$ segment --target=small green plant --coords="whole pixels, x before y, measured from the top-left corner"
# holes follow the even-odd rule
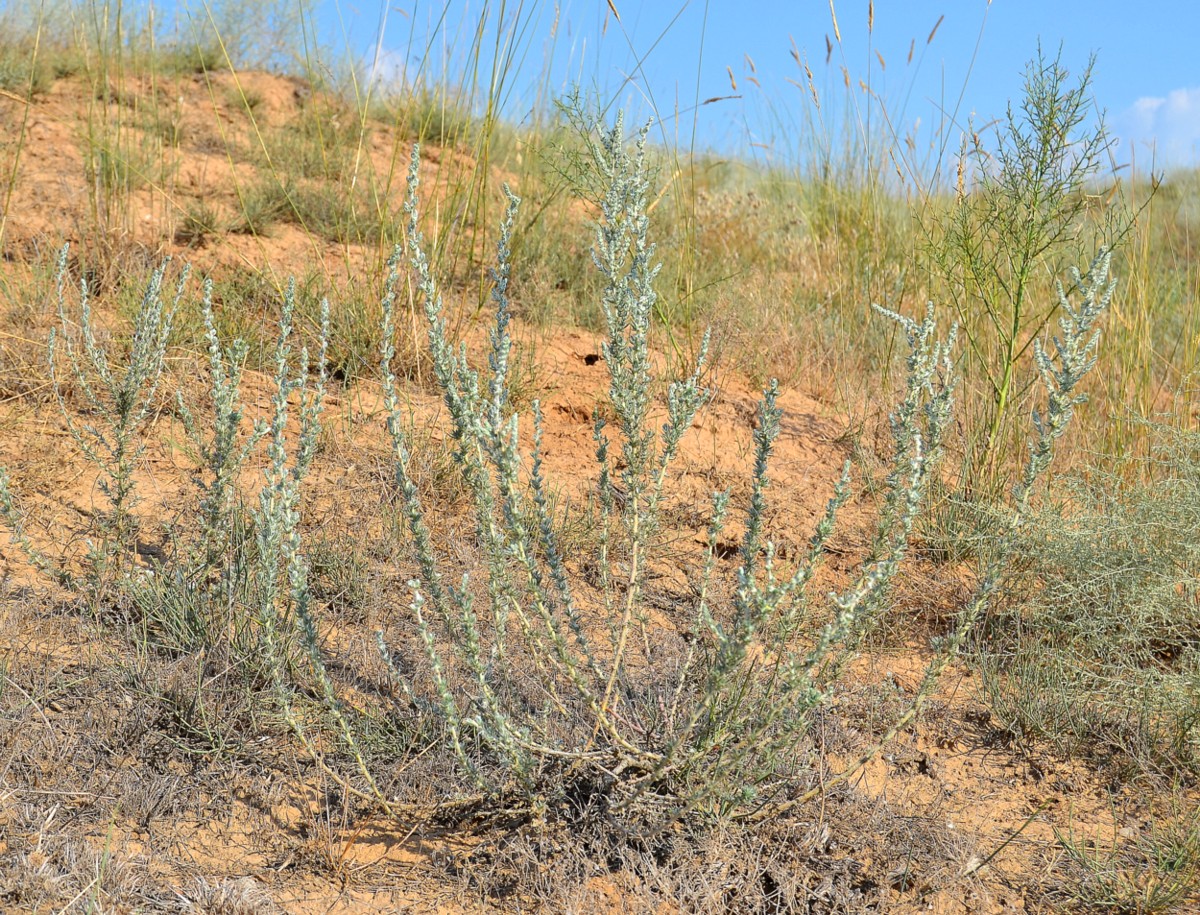
[[[225,66],[225,57],[221,47],[215,42],[191,41],[184,39],[161,51],[161,67],[164,72],[182,75],[201,74],[217,72]]]
[[[284,65],[296,65],[298,48],[304,47],[311,54],[312,24],[307,21],[309,14],[306,7],[283,0],[210,0],[204,3],[187,2],[180,7],[189,14],[189,37],[192,54],[209,70],[231,66],[236,69],[274,69]]]
[[[74,445],[99,473],[97,485],[107,504],[91,513],[87,575],[77,576],[69,561],[48,555],[30,539],[6,472],[0,467],[0,514],[13,539],[34,565],[86,593],[94,604],[113,600],[132,610],[145,642],[177,653],[216,648],[280,681],[292,666],[298,621],[288,608],[306,574],[299,554],[300,486],[315,451],[325,387],[329,321],[326,301],[318,314],[317,352],[311,361],[305,347],[295,357],[292,341],[297,294],[294,282],[286,288],[272,359],[275,392],[268,421],[249,423],[240,393],[250,346],[239,339],[225,345],[218,334],[211,281],[206,281],[200,310],[207,353],[207,392],[202,413],[197,413],[180,391],[175,393],[176,409],[195,463],[196,501],[173,529],[173,548],[151,569],[134,564],[140,523],[133,511],[140,501],[135,473],[145,449],[145,433],[158,408],[165,352],[189,272],[183,271],[172,299],[165,301],[162,288],[169,261],[159,266],[150,278],[134,321],[131,341],[118,366],[113,346],[102,343],[93,317],[87,285],[82,283],[78,330],[69,316],[67,248],[59,254],[56,283],[59,323],[49,342],[52,383]],[[256,509],[243,506],[238,485],[247,462],[265,438],[268,458]],[[294,446],[288,439],[294,409],[298,411],[299,435]]]
[[[235,233],[270,236],[272,227],[279,223],[292,223],[310,235],[322,237],[341,244],[373,244],[394,234],[394,226],[385,213],[382,217],[366,192],[348,190],[335,183],[309,180],[301,182],[281,181],[267,177],[250,186],[240,193],[241,213],[229,230]]]
[[[157,114],[146,127],[157,134],[165,149],[178,149],[187,136],[183,121],[176,115],[168,114],[164,116]]]
[[[24,98],[30,98],[44,93],[49,89],[54,75],[49,64],[45,60],[37,57],[37,47],[24,47],[17,45],[8,45],[0,48],[0,91]]]
[[[251,90],[241,94],[241,100],[248,112],[253,112],[264,102],[264,97],[261,93]]]
[[[209,376],[204,418],[196,415],[179,393],[176,405],[196,463],[196,537],[176,544],[174,562],[160,574],[128,583],[149,635],[166,648],[191,651],[203,648],[230,651],[236,660],[270,676],[280,690],[290,662],[296,622],[290,612],[289,595],[307,593],[299,583],[307,577],[299,551],[300,486],[315,451],[325,387],[325,342],[328,337],[328,305],[322,305],[317,357],[311,362],[306,348],[295,358],[291,345],[296,297],[294,282],[285,291],[273,356],[274,391],[269,421],[247,423],[240,391],[249,347],[240,339],[224,346],[217,334],[210,281],[205,287],[202,311],[206,330]],[[246,509],[240,499],[237,478],[262,440],[267,440],[267,458],[257,507]],[[288,429],[293,400],[298,401],[299,437],[290,447]]]
[[[376,101],[377,115],[383,120],[392,122],[405,136],[423,144],[430,144],[440,147],[454,147],[471,142],[474,125],[470,112],[464,109],[459,98],[452,98],[445,92],[434,93],[427,90],[413,89],[398,97]]]
[[[134,133],[130,127],[121,123],[121,114],[109,120],[108,105],[103,104],[104,115],[87,125],[87,135],[84,139],[84,177],[88,187],[89,203],[95,227],[110,233],[122,227],[128,228],[132,218],[130,200],[132,194],[148,185],[163,185],[176,164],[162,155],[162,137],[156,134]]]
[[[310,541],[307,551],[313,599],[338,619],[362,619],[369,592],[370,571],[367,558],[352,537],[323,535]]]
[[[199,571],[203,578],[219,567],[222,558],[238,545],[233,536],[237,529],[236,490],[237,476],[266,431],[265,425],[256,422],[247,432],[241,396],[241,386],[249,348],[243,340],[237,339],[227,346],[222,344],[217,331],[212,301],[213,285],[209,279],[205,284],[202,305],[209,373],[207,400],[210,414],[207,424],[201,425],[188,406],[182,394],[177,392],[177,408],[182,424],[193,447],[198,471],[195,481],[202,495],[199,503],[200,541],[194,554],[200,561]],[[291,299],[286,299],[284,319],[290,319]]]
[[[244,189],[239,188],[240,216],[229,229],[233,233],[268,236],[276,224],[287,219],[293,208],[291,185],[282,185],[269,177],[255,183]]]
[[[307,182],[295,186],[288,197],[292,208],[285,214],[287,219],[301,227],[304,231],[340,244],[370,244],[378,241],[389,227],[380,220],[376,211],[363,200],[361,194],[351,192],[335,184],[322,182]]]
[[[1001,459],[1019,429],[1017,418],[1033,382],[1023,382],[1020,370],[1043,331],[1055,317],[1058,301],[1042,301],[1043,278],[1057,276],[1080,256],[1081,238],[1088,233],[1083,220],[1098,198],[1089,193],[1112,143],[1101,119],[1091,125],[1091,62],[1074,83],[1058,58],[1048,59],[1040,52],[1027,66],[1023,100],[1018,110],[1011,106],[997,130],[994,150],[976,132],[962,152],[957,198],[946,219],[936,206],[928,211],[929,256],[959,317],[972,370],[983,381],[983,433],[971,443],[964,472],[966,491],[990,497],[1000,494],[1008,469]],[[1119,234],[1112,224],[1099,227],[1109,237]],[[968,174],[976,186],[966,187]]]
[[[78,325],[70,318],[67,291],[69,272],[67,245],[58,254],[55,284],[59,327],[51,332],[48,351],[51,384],[71,439],[98,473],[96,485],[107,504],[91,512],[86,574],[80,577],[67,559],[51,557],[30,540],[5,471],[0,467],[0,514],[30,562],[69,586],[81,587],[95,606],[109,597],[132,568],[139,525],[133,511],[138,502],[135,474],[145,448],[145,433],[159,407],[158,396],[167,344],[189,272],[185,266],[171,300],[164,300],[163,285],[169,259],[153,272],[141,298],[126,352],[102,343],[93,318],[87,281],[81,281]],[[68,403],[68,398],[82,401],[82,415]]]
[[[200,246],[211,236],[220,230],[221,220],[215,209],[205,201],[196,201],[188,206],[182,221],[176,229],[175,234],[175,241],[179,244]]]
[[[294,122],[267,134],[264,138],[266,146],[258,151],[278,174],[291,177],[337,182],[350,177],[356,154],[366,139],[366,130],[352,109],[327,100],[299,114]]]
[[[87,282],[81,282],[78,331],[69,315],[67,302],[68,250],[64,245],[59,254],[56,283],[59,328],[50,335],[49,359],[54,390],[69,432],[77,447],[99,471],[98,487],[109,506],[97,514],[95,532],[100,540],[91,544],[90,557],[92,585],[99,588],[126,573],[133,554],[137,523],[131,511],[137,502],[134,475],[145,446],[142,437],[155,409],[168,338],[189,270],[183,269],[171,301],[164,300],[163,289],[167,260],[152,274],[134,321],[133,333],[123,366],[114,366],[113,355],[100,344],[92,315]],[[83,400],[88,413],[81,420],[65,401],[69,389]]]
[[[1085,840],[1071,829],[1056,832],[1056,839],[1068,855],[1070,876],[1054,894],[1070,904],[1074,910],[1122,915],[1163,915],[1184,911],[1183,906],[1200,898],[1200,818],[1193,812],[1189,815],[1169,817],[1154,823],[1148,832],[1134,840],[1119,840],[1115,828],[1109,848]]]

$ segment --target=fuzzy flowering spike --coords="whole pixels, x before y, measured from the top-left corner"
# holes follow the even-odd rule
[[[1111,252],[1102,248],[1083,275],[1075,268],[1071,269],[1072,287],[1079,289],[1080,301],[1076,307],[1060,281],[1056,283],[1060,312],[1059,322],[1060,334],[1051,336],[1052,353],[1039,338],[1034,345],[1034,359],[1048,394],[1046,412],[1034,410],[1032,419],[1037,437],[1030,444],[1030,456],[1024,473],[1015,493],[1019,503],[1027,504],[1034,481],[1045,472],[1051,461],[1054,444],[1066,430],[1076,406],[1086,402],[1087,394],[1077,391],[1079,383],[1095,366],[1097,348],[1101,332],[1097,322],[1109,307],[1116,288],[1116,280],[1109,280]]]
[[[489,364],[492,374],[489,385],[490,404],[489,421],[494,430],[501,425],[507,405],[509,361],[512,345],[509,329],[511,310],[508,289],[511,276],[511,249],[512,233],[521,201],[505,183],[502,189],[506,199],[506,208],[497,243],[497,254],[496,265],[489,271],[494,284],[491,295],[495,308],[495,322],[489,334],[491,349],[489,356]]]

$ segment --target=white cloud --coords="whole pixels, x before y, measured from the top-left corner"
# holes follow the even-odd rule
[[[1152,151],[1156,167],[1174,167],[1200,164],[1200,87],[1174,89],[1164,97],[1142,97],[1114,119],[1114,132],[1122,138],[1127,156],[1131,148],[1139,163],[1148,166]]]
[[[373,55],[365,60],[363,67],[367,79],[373,81],[376,87],[385,91],[398,90],[406,86],[408,82],[408,76],[404,51],[381,48],[376,59]]]

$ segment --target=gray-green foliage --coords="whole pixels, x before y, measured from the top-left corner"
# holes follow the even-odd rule
[[[198,414],[181,391],[176,391],[176,409],[190,447],[197,498],[194,513],[194,535],[176,543],[174,562],[154,575],[134,581],[131,591],[146,637],[168,649],[183,650],[228,646],[245,658],[257,643],[251,627],[253,617],[244,609],[253,602],[253,584],[249,572],[253,564],[249,524],[237,488],[239,474],[267,430],[261,421],[247,427],[240,390],[249,347],[240,338],[227,345],[219,339],[212,302],[213,283],[206,279],[201,306],[208,365],[208,379],[203,413]],[[291,297],[285,300],[284,313],[291,313]]]
[[[988,622],[989,649],[981,655],[993,709],[1002,725],[1027,739],[1048,741],[1062,752],[1087,756],[1112,766],[1118,774],[1159,773],[1173,776],[1200,771],[1200,523],[1200,434],[1164,425],[1154,425],[1155,450],[1148,459],[1129,458],[1111,468],[1094,468],[1075,486],[1069,503],[1040,512],[1022,538],[1024,599]]]
[[[1141,915],[1166,915],[1183,912],[1200,897],[1200,816],[1194,809],[1186,813],[1155,817],[1134,841],[1121,841],[1118,834],[1126,832],[1114,825],[1111,839],[1098,841],[1077,835],[1073,829],[1055,830],[1055,837],[1066,853],[1065,868],[1067,880],[1051,890],[1050,898],[1064,909],[1075,911],[1137,913]]]
[[[589,140],[605,186],[592,254],[605,283],[602,303],[608,334],[603,346],[614,429],[599,420],[595,427],[598,510],[596,573],[591,578],[562,554],[541,462],[541,410],[534,404],[529,451],[509,402],[509,253],[518,200],[511,194],[500,234],[493,300],[496,314],[486,372],[477,371],[448,338],[441,298],[420,234],[417,207],[419,156],[414,148],[409,175],[407,254],[425,314],[433,364],[452,425],[457,462],[472,501],[484,581],[453,580],[445,546],[437,542],[411,471],[412,459],[391,359],[401,250],[394,253],[384,306],[384,391],[397,480],[416,566],[410,607],[416,630],[415,645],[378,640],[396,686],[420,716],[438,721],[463,774],[486,796],[535,807],[561,804],[641,827],[690,812],[755,819],[774,815],[813,797],[810,724],[827,703],[844,663],[876,620],[901,569],[951,414],[954,385],[950,342],[938,341],[932,307],[921,322],[884,312],[904,329],[911,350],[905,395],[892,416],[894,455],[872,553],[841,590],[821,597],[808,591],[850,487],[848,467],[804,555],[795,564],[782,562],[766,528],[771,453],[781,427],[776,387],[768,387],[759,408],[751,489],[737,571],[728,576],[718,559],[718,542],[732,509],[729,492],[715,493],[706,547],[698,558],[690,623],[651,635],[643,585],[657,556],[660,510],[682,438],[710,395],[703,385],[705,346],[691,374],[666,388],[666,421],[657,429],[650,417],[657,384],[648,350],[656,268],[649,238],[644,130],[628,149],[619,120]],[[1003,542],[949,636],[942,641],[918,694],[883,739],[910,722],[998,587],[1031,490],[1077,400],[1074,387],[1091,362],[1091,325],[1108,298],[1069,313],[1055,351],[1039,359],[1053,390]],[[324,665],[310,626],[310,653],[325,683]],[[875,747],[832,780],[847,778],[879,748]]]
[[[417,213],[420,156],[414,148],[408,179],[406,246],[393,254],[383,307],[383,389],[395,476],[415,564],[407,616],[378,647],[397,689],[484,798],[536,811],[554,805],[641,828],[689,814],[754,820],[780,814],[850,776],[913,718],[997,591],[1011,556],[1026,534],[1032,493],[1080,399],[1078,384],[1095,363],[1096,323],[1112,297],[1106,252],[1075,283],[1083,299],[1077,307],[1060,288],[1061,328],[1050,349],[1035,344],[1036,360],[1050,397],[1037,416],[1027,468],[999,525],[976,591],[934,653],[920,688],[875,745],[830,777],[814,779],[812,722],[825,711],[845,664],[883,613],[903,566],[951,418],[954,397],[953,338],[939,340],[932,306],[920,321],[879,309],[902,328],[910,350],[904,395],[891,416],[893,452],[871,551],[839,590],[821,596],[810,589],[851,486],[847,466],[803,555],[784,561],[768,529],[771,456],[783,419],[774,383],[760,402],[741,547],[733,570],[721,560],[719,542],[734,509],[729,491],[714,493],[708,535],[692,577],[694,596],[678,628],[652,628],[645,586],[662,548],[659,528],[681,442],[711,394],[703,385],[707,340],[690,374],[660,389],[649,352],[657,268],[649,233],[645,129],[629,148],[619,119],[588,137],[604,188],[592,254],[602,278],[609,422],[596,422],[596,555],[575,563],[566,557],[543,464],[541,405],[533,403],[531,433],[524,438],[512,403],[509,265],[519,199],[509,191],[493,275],[495,318],[484,372],[451,341]],[[239,398],[245,345],[221,345],[206,286],[203,311],[210,374],[206,422],[182,404],[179,412],[197,455],[196,539],[181,543],[176,562],[160,574],[114,576],[136,606],[168,616],[162,628],[191,649],[235,638],[272,685],[294,730],[323,765],[323,741],[311,738],[299,708],[297,647],[305,647],[319,696],[351,751],[370,795],[384,801],[350,713],[325,665],[301,532],[302,486],[315,452],[324,397],[328,311],[323,307],[318,358],[292,352],[294,286],[288,286],[274,356],[274,394],[266,423],[248,427]],[[155,398],[174,309],[161,301],[162,269],[149,283],[124,366],[118,370],[95,336],[85,291],[80,336],[58,334],[52,344],[56,389],[78,446],[97,467],[113,508],[103,520],[106,555],[123,556],[132,528],[133,470]],[[432,364],[450,419],[455,461],[472,506],[482,574],[460,578],[423,505],[393,360],[396,298],[405,254],[424,313]],[[266,440],[266,463],[256,505],[244,510],[237,501],[237,477],[260,438]],[[17,540],[34,554],[4,475],[0,473],[0,506]],[[91,411],[87,420],[75,419],[66,402],[60,360]],[[299,434],[288,433],[297,401]],[[60,270],[60,318],[67,322]]]
[[[1034,340],[1034,360],[1049,398],[1045,412],[1034,410],[1033,423],[1037,436],[1031,444],[1030,458],[1015,494],[1022,515],[1027,510],[1033,485],[1049,468],[1054,444],[1066,431],[1076,406],[1086,402],[1087,395],[1077,390],[1080,383],[1096,364],[1096,351],[1100,336],[1099,319],[1109,309],[1117,281],[1109,279],[1112,252],[1103,248],[1083,276],[1075,267],[1070,268],[1073,289],[1077,289],[1081,301],[1076,308],[1061,282],[1056,281],[1060,334],[1051,337],[1053,352],[1048,350],[1040,337]]]
[[[241,400],[241,384],[249,347],[240,338],[225,346],[219,338],[212,305],[213,287],[211,280],[205,280],[201,312],[205,333],[209,369],[208,406],[211,416],[208,424],[202,425],[190,408],[182,392],[177,392],[177,411],[194,450],[197,467],[196,482],[202,494],[198,505],[200,541],[195,552],[205,570],[214,568],[233,546],[231,536],[235,528],[236,489],[237,475],[257,443],[266,432],[265,426],[258,422],[248,434],[244,426],[244,407]],[[285,304],[285,313],[291,310],[290,299]]]
[[[178,410],[193,450],[198,498],[194,507],[194,536],[176,544],[175,562],[154,576],[134,580],[129,587],[151,634],[167,646],[191,650],[219,647],[264,669],[282,692],[298,629],[308,611],[307,565],[301,547],[301,487],[315,452],[325,394],[328,305],[322,302],[317,355],[312,360],[306,347],[294,353],[293,318],[296,302],[295,284],[290,282],[285,291],[273,355],[273,391],[268,419],[249,424],[241,397],[241,383],[248,347],[239,339],[225,347],[217,336],[211,301],[212,285],[206,282],[202,307],[208,347],[209,376],[202,418],[178,394]],[[238,478],[251,455],[265,439],[267,454],[256,505],[247,506],[241,501]],[[293,443],[288,430],[293,417],[300,427]]]
[[[15,95],[32,96],[45,92],[50,82],[50,69],[44,62],[38,59],[34,48],[15,44],[0,47],[0,90]]]
[[[185,268],[169,302],[162,295],[167,262],[154,271],[145,288],[127,346],[105,343],[93,317],[87,284],[82,284],[78,323],[71,320],[67,294],[68,260],[65,246],[59,254],[56,280],[59,326],[51,335],[48,347],[54,391],[72,441],[97,473],[97,487],[106,504],[93,512],[86,534],[91,545],[87,575],[79,576],[70,557],[52,556],[32,542],[6,472],[0,467],[0,512],[14,540],[33,564],[71,586],[80,587],[94,600],[126,603],[135,610],[144,636],[170,650],[229,647],[243,660],[256,658],[277,674],[290,665],[299,617],[306,613],[306,572],[300,545],[301,484],[314,455],[324,399],[328,305],[322,302],[317,354],[311,361],[306,348],[294,354],[292,321],[297,298],[294,283],[286,288],[273,359],[274,391],[268,421],[248,422],[241,391],[248,346],[240,339],[224,345],[217,334],[210,281],[205,283],[201,309],[207,353],[207,387],[200,411],[177,390],[175,406],[195,460],[196,501],[181,506],[170,553],[156,569],[136,566],[135,551],[140,522],[133,512],[139,501],[136,472],[146,448],[148,428],[157,408],[168,341],[187,277]],[[266,460],[257,506],[248,510],[242,503],[239,477],[262,440],[267,439]],[[290,441],[289,420],[298,412],[299,434]]]
[[[187,279],[188,269],[182,270],[171,304],[164,302],[162,290],[167,260],[151,276],[135,318],[132,338],[123,363],[118,365],[98,339],[91,312],[88,284],[81,280],[78,333],[68,313],[66,290],[68,274],[67,247],[59,255],[56,284],[59,328],[51,333],[49,344],[51,379],[67,428],[77,447],[100,472],[97,484],[109,507],[96,515],[95,533],[101,538],[91,548],[92,574],[99,581],[124,572],[135,544],[136,526],[132,510],[137,500],[133,474],[146,446],[141,438],[154,407],[163,369],[163,360],[175,313]],[[64,403],[64,393],[69,387],[83,399],[87,412],[82,419]]]

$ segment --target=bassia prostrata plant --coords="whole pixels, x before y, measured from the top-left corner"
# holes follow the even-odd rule
[[[909,347],[904,395],[891,415],[892,455],[872,550],[842,588],[823,595],[811,591],[840,510],[852,494],[848,465],[801,558],[784,562],[766,528],[771,454],[781,430],[777,386],[768,386],[758,407],[750,490],[736,570],[724,573],[717,544],[733,512],[730,491],[715,492],[686,625],[648,633],[647,575],[659,557],[662,510],[683,437],[712,394],[704,385],[707,336],[689,375],[668,385],[662,426],[652,421],[656,383],[649,346],[657,269],[649,236],[646,131],[627,147],[620,118],[593,136],[591,154],[605,186],[593,246],[594,263],[604,278],[603,310],[607,329],[602,355],[609,374],[608,408],[595,423],[596,555],[577,562],[563,554],[543,466],[541,406],[534,402],[528,446],[522,445],[521,418],[510,408],[509,251],[520,200],[509,190],[493,274],[495,312],[486,369],[478,370],[449,338],[440,291],[421,235],[418,210],[419,154],[414,147],[409,172],[407,245],[394,252],[384,305],[383,384],[395,473],[416,571],[410,585],[413,644],[378,643],[402,702],[422,720],[434,722],[464,781],[461,799],[540,815],[553,807],[638,830],[690,815],[756,820],[778,815],[851,776],[916,715],[998,586],[1034,489],[1080,397],[1077,385],[1094,363],[1097,319],[1112,296],[1103,252],[1080,285],[1084,303],[1075,309],[1063,294],[1062,331],[1051,350],[1037,348],[1037,364],[1050,393],[1048,408],[1036,416],[1032,449],[995,551],[951,631],[937,643],[921,686],[881,739],[858,759],[819,780],[811,724],[829,705],[832,689],[864,635],[888,607],[888,592],[898,580],[953,411],[953,332],[939,340],[932,305],[920,321],[877,309],[902,328]],[[449,419],[458,467],[471,500],[483,582],[453,577],[447,544],[440,543],[414,477],[403,404],[392,372],[394,313],[405,255],[426,319],[427,341]],[[311,653],[325,680],[321,655],[314,641]]]

